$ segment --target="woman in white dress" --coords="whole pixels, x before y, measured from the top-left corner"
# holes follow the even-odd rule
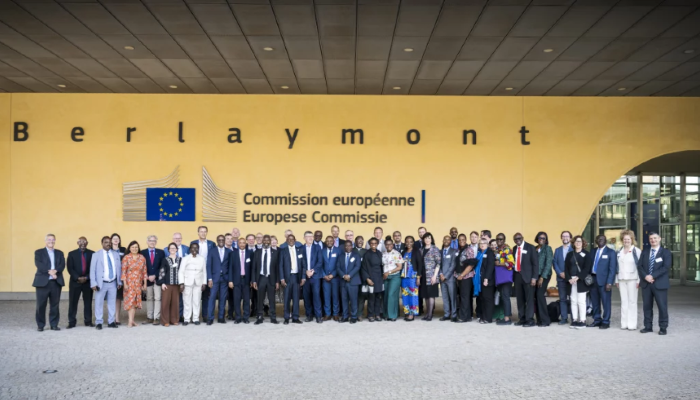
[[[201,294],[207,284],[206,262],[205,258],[198,254],[199,246],[196,242],[191,244],[189,249],[190,253],[182,259],[178,275],[178,281],[180,284],[180,289],[183,294],[183,301],[184,305],[183,316],[184,319],[183,326],[187,326],[189,322],[194,322],[195,325],[199,325]]]
[[[621,329],[637,330],[637,308],[639,281],[637,266],[641,253],[641,249],[635,247],[636,243],[634,231],[629,230],[623,230],[620,235],[620,240],[623,246],[618,253],[618,271],[615,282],[619,290],[621,301]]]

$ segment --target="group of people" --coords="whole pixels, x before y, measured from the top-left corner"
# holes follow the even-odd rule
[[[442,296],[444,315],[439,320],[465,324],[475,317],[483,324],[548,327],[552,322],[546,298],[551,275],[556,274],[560,326],[570,324],[571,329],[610,328],[612,285],[618,285],[621,299],[621,329],[637,330],[637,289],[642,288],[644,319],[643,333],[652,332],[653,301],[658,305],[660,334],[665,336],[668,323],[667,298],[672,253],[661,245],[659,233],[649,233],[650,246],[637,249],[634,232],[626,230],[620,234],[621,250],[608,247],[605,235],[596,236],[595,248],[589,251],[585,240],[566,231],[560,234],[562,245],[552,250],[546,232],[538,232],[532,245],[518,232],[513,237],[514,247],[509,246],[502,232],[492,239],[490,230],[460,234],[455,227],[439,240],[423,227],[419,228],[417,239],[397,232],[385,237],[381,227],[375,228],[373,236],[366,241],[349,229],[341,239],[339,226],[333,226],[325,240],[321,231],[306,231],[299,242],[291,230],[285,231],[283,244],[275,236],[259,234],[242,236],[237,228],[211,242],[206,226],[198,227],[198,239],[184,246],[181,233],[175,233],[170,244],[162,250],[157,248],[158,237],[150,235],[144,250],[136,240],[122,248],[120,235],[103,236],[99,251],[88,250],[86,237],[79,238],[78,247],[66,257],[55,246],[55,235],[45,235],[45,247],[35,251],[36,320],[39,332],[45,329],[47,302],[50,306],[49,329],[58,331],[60,291],[64,285],[63,270],[70,274],[68,328],[75,328],[77,309],[82,295],[84,307],[84,325],[103,329],[105,299],[108,311],[107,327],[118,328],[120,307],[128,312],[128,327],[135,327],[135,313],[146,301],[146,324],[175,325],[226,323],[227,318],[237,324],[250,324],[251,309],[255,316],[255,324],[262,324],[268,315],[271,323],[277,324],[275,301],[283,302],[283,324],[301,324],[300,302],[303,298],[306,322],[336,321],[354,323],[362,321],[366,304],[366,321],[396,321],[402,314],[404,321],[433,320],[436,297]],[[511,296],[514,289],[519,320],[512,321]],[[591,300],[593,321],[587,325],[586,299]],[[92,312],[93,297],[95,324]]]

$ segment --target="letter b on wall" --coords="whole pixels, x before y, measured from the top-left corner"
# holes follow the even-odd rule
[[[13,140],[16,141],[27,141],[29,136],[28,131],[28,124],[24,122],[15,122],[14,124],[13,135]]]

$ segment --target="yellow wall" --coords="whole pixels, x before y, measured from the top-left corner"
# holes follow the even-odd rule
[[[671,152],[700,149],[700,101],[694,99],[636,98],[284,96],[41,94],[0,94],[0,128],[7,132],[0,143],[0,246],[0,291],[31,292],[34,250],[42,246],[45,233],[57,234],[57,247],[65,252],[75,249],[78,236],[87,235],[92,249],[99,249],[99,237],[119,231],[125,244],[134,238],[144,244],[147,234],[159,235],[159,247],[166,246],[174,231],[181,231],[186,241],[194,240],[201,221],[202,167],[206,167],[219,188],[238,193],[238,223],[208,223],[211,238],[236,226],[244,233],[263,231],[281,237],[285,228],[290,227],[299,235],[306,229],[320,229],[329,234],[331,224],[259,225],[241,223],[244,208],[260,212],[355,212],[358,207],[245,207],[242,196],[246,191],[261,195],[311,194],[330,196],[352,195],[415,196],[416,207],[370,207],[389,216],[384,230],[414,234],[420,223],[420,190],[427,190],[427,229],[442,237],[452,225],[463,231],[486,229],[511,235],[520,230],[530,241],[538,230],[548,231],[555,241],[561,229],[581,232],[597,201],[614,180],[643,161]],[[180,186],[197,189],[197,222],[122,222],[122,182],[162,178],[180,165]],[[365,145],[341,145],[342,128],[364,128]],[[30,139],[25,142],[12,142],[12,121],[29,122]],[[341,230],[350,229],[369,238],[375,224],[341,224]],[[478,146],[462,146],[462,129],[477,129]],[[228,128],[241,128],[243,144],[227,144]],[[405,142],[408,129],[420,129],[421,143],[413,146]],[[86,131],[83,143],[71,142],[70,131],[78,125]],[[294,148],[289,150],[285,128],[300,129]],[[177,143],[178,121],[184,121],[186,143]],[[527,126],[529,146],[520,145],[520,126]],[[126,127],[137,126],[130,143],[125,143]]]

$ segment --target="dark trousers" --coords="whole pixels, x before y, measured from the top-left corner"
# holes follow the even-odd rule
[[[652,329],[653,321],[653,302],[656,301],[659,314],[659,327],[666,329],[668,326],[669,318],[667,306],[668,306],[667,300],[668,290],[666,289],[658,289],[652,284],[648,284],[646,288],[642,288],[643,309],[644,317],[644,327],[647,329]]]
[[[234,315],[234,290],[230,288],[228,288],[227,299],[228,306],[227,315],[229,319],[233,319]]]
[[[235,311],[235,317],[237,321],[241,321],[249,318],[250,314],[250,289],[249,285],[245,284],[246,285],[238,284],[240,285],[235,285],[233,290],[234,296],[233,307]],[[241,302],[243,302],[242,311],[241,310]]]
[[[179,304],[179,285],[167,285],[165,290],[162,291],[161,298],[161,325],[171,324],[175,324],[179,322],[178,314]]]
[[[551,322],[547,308],[547,304],[546,297],[547,289],[551,276],[550,278],[544,279],[541,287],[536,287],[535,292],[535,302],[537,321],[538,324],[549,325]]]
[[[258,285],[257,294],[257,308],[258,318],[262,318],[264,314],[264,301],[266,295],[270,305],[269,314],[271,319],[276,319],[275,306],[275,282],[268,277],[261,275],[258,280],[257,287]]]
[[[72,281],[69,284],[69,308],[68,313],[69,325],[77,325],[76,316],[81,293],[83,298],[84,323],[88,325],[92,323],[92,306],[93,292],[90,286],[89,280],[82,284]]]
[[[339,316],[339,285],[340,277],[334,277],[330,282],[325,280],[322,281],[323,292],[324,300],[324,315],[331,316]]]
[[[495,288],[492,284],[491,286],[483,286],[479,295],[481,307],[481,318],[487,322],[492,322],[493,316],[494,304]]]
[[[320,318],[322,317],[322,311],[320,290],[321,286],[321,278],[313,278],[307,279],[303,287],[303,292],[305,311],[306,316],[313,318],[313,317]]]
[[[373,317],[378,318],[382,314],[383,302],[383,298],[384,292],[380,292],[378,293],[370,293],[368,296],[368,312],[367,317]]]
[[[299,303],[300,297],[299,293],[300,289],[299,283],[297,279],[296,274],[291,274],[291,279],[287,282],[287,285],[284,289],[284,319],[290,319],[290,315],[293,320],[299,320]],[[291,303],[291,311],[290,308],[290,301]]]
[[[590,294],[592,305],[592,315],[595,323],[610,324],[611,310],[611,304],[612,290],[608,291],[605,290],[605,285],[599,286],[597,280],[591,288]],[[601,307],[601,302],[602,304],[602,310]]]
[[[184,312],[184,305],[183,296],[182,292],[180,292],[179,297],[179,314],[180,318],[183,318]]]
[[[59,307],[60,295],[62,287],[57,283],[55,279],[50,279],[45,287],[36,287],[36,295],[37,299],[36,308],[36,320],[38,328],[44,328],[46,323],[46,312],[47,300],[50,306],[49,316],[50,327],[57,327],[59,322],[60,316]]]
[[[360,318],[363,316],[365,307],[365,303],[367,302],[369,297],[369,293],[367,292],[362,292],[362,286],[364,285],[359,285],[357,286],[358,292],[358,297],[357,295],[358,301],[357,300],[358,305],[358,308],[357,317]]]
[[[352,285],[345,280],[341,280],[340,282],[342,313],[344,319],[352,318],[353,319],[357,319],[358,305],[357,303],[359,291],[358,289],[358,285]]]
[[[567,282],[559,277],[557,277],[557,287],[559,296],[560,306],[560,317],[562,321],[566,321],[568,318],[567,292],[567,288],[568,282]]]
[[[458,311],[458,318],[463,321],[471,321],[473,312],[472,305],[472,298],[473,278],[468,279],[456,280],[459,290],[460,302],[459,300],[460,307]]]
[[[206,288],[202,292],[201,302],[202,314],[203,319],[207,320],[209,317],[209,302],[211,291],[207,284]]]
[[[514,271],[513,280],[514,278],[517,305],[519,317],[519,321],[526,323],[530,323],[534,322],[534,289],[530,282],[526,282],[519,272]]]
[[[504,311],[504,317],[508,317],[508,318],[512,317],[511,302],[511,293],[512,283],[508,282],[497,286],[501,296],[500,300],[503,305]]]
[[[257,313],[258,306],[257,308],[258,300],[258,290],[254,289],[252,288],[253,287],[249,288],[250,293],[251,305],[251,310],[256,313]]]
[[[226,299],[228,291],[228,277],[222,277],[218,282],[214,282],[212,287],[210,291],[207,320],[210,321],[214,319],[214,314],[216,307],[216,303],[218,299],[218,312],[217,319],[223,319],[225,315],[225,307]]]

